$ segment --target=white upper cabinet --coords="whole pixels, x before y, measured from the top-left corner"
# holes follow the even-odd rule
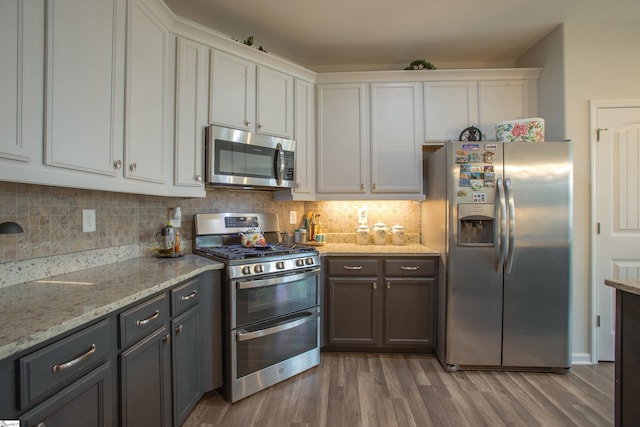
[[[217,50],[212,50],[211,56],[210,111],[209,119],[212,124],[287,138],[293,138],[293,77],[281,72]]]
[[[503,121],[509,120],[526,118],[536,114],[537,106],[535,91],[538,83],[525,80],[507,80],[505,81],[480,81],[478,84],[479,117],[480,129],[483,135],[483,140],[496,140],[495,127],[496,123]]]
[[[42,58],[42,33],[33,32],[38,28],[43,28],[42,24],[36,24],[38,14],[41,20],[44,8],[38,6],[37,2],[25,2],[21,0],[3,0],[0,4],[0,50],[3,59],[0,63],[0,130],[0,158],[15,160],[17,165],[27,164],[33,161],[35,147],[40,145],[42,138],[38,131],[39,127],[33,121],[32,107],[43,102],[42,83],[32,77],[42,70],[42,61],[32,61],[34,53],[36,58]]]
[[[163,184],[168,184],[171,166],[169,161],[172,117],[170,113],[171,109],[170,83],[170,36],[166,27],[141,0],[129,0],[127,35],[127,66],[126,70],[127,86],[125,108],[125,146],[124,173],[127,178]]]
[[[314,200],[315,188],[316,154],[315,145],[316,138],[315,133],[316,126],[315,101],[315,84],[303,80],[295,79],[295,103],[294,107],[295,111],[294,118],[295,129],[294,138],[296,142],[296,154],[295,177],[296,183],[294,188],[276,192],[274,198],[278,200]]]
[[[318,107],[317,174],[317,193],[328,193],[339,194],[352,193],[361,197],[367,192],[370,155],[369,130],[368,84],[362,83],[346,83],[342,84],[327,84],[318,86],[317,103]]]
[[[336,198],[388,198],[420,198],[422,177],[421,166],[421,145],[424,139],[423,118],[423,91],[421,83],[401,82],[397,83],[353,83],[323,84],[318,86],[318,137],[317,148],[318,156],[317,191],[319,199]]]
[[[210,93],[209,120],[213,124],[244,130],[253,130],[255,110],[255,64],[241,58],[218,51],[212,49],[211,54]]]
[[[46,13],[46,66],[45,77],[46,85],[44,161],[46,165],[112,176],[119,174],[118,166],[122,161],[122,114],[124,47],[124,19],[125,9],[123,0],[69,0],[47,2]]]
[[[457,140],[464,129],[470,126],[478,126],[478,94],[477,81],[437,81],[437,82],[424,82],[425,116],[425,142],[439,142],[453,140]]]
[[[261,66],[257,66],[256,99],[256,132],[288,138],[293,138],[294,94],[294,81],[293,77],[271,68]]]
[[[207,124],[208,90],[209,48],[203,45],[184,38],[178,38],[176,52],[176,85],[175,108],[175,142],[174,149],[175,177],[174,182],[175,186],[192,188],[204,191],[203,159],[204,147],[204,130]]]
[[[370,192],[375,193],[422,193],[422,156],[421,147],[424,141],[423,100],[423,83],[407,82],[403,83],[371,83],[371,183]]]

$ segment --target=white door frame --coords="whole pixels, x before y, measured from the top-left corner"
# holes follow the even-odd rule
[[[622,99],[618,100],[590,100],[590,146],[591,168],[591,243],[591,267],[590,271],[591,277],[591,364],[598,364],[597,332],[596,315],[598,311],[598,300],[596,268],[597,268],[596,251],[595,245],[597,232],[595,225],[597,221],[596,214],[596,160],[597,126],[598,108],[627,108],[640,107],[640,99]]]

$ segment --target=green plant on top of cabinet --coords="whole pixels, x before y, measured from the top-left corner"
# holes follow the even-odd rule
[[[176,85],[175,108],[175,137],[174,154],[175,164],[174,185],[184,187],[192,187],[196,189],[204,190],[203,160],[204,146],[204,128],[207,124],[208,92],[209,48],[203,45],[178,36],[176,50]]]
[[[318,86],[318,137],[317,146],[318,158],[317,185],[318,199],[345,198],[423,199],[422,188],[421,146],[424,140],[423,117],[423,94],[422,83],[408,82],[392,83],[338,83],[322,84]]]
[[[293,77],[271,68],[256,64],[245,59],[216,50],[211,51],[211,66],[209,122],[213,124],[286,138],[293,138],[293,117],[294,109]]]

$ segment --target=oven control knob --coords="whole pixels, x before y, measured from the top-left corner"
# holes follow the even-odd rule
[[[303,267],[304,265],[304,260],[302,259],[297,259],[295,263],[297,267]]]
[[[254,272],[257,273],[262,273],[263,271],[263,266],[259,264],[254,267]]]
[[[314,262],[313,258],[306,258],[305,263],[308,265],[313,265],[314,263]]]
[[[285,268],[285,265],[283,261],[278,261],[276,264],[276,268],[281,270]]]
[[[251,274],[251,267],[249,266],[244,266],[242,269],[242,273],[243,275],[247,275]]]

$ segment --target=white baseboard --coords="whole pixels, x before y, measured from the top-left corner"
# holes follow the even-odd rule
[[[572,365],[589,365],[593,364],[591,359],[591,355],[588,353],[573,353],[572,356]]]

